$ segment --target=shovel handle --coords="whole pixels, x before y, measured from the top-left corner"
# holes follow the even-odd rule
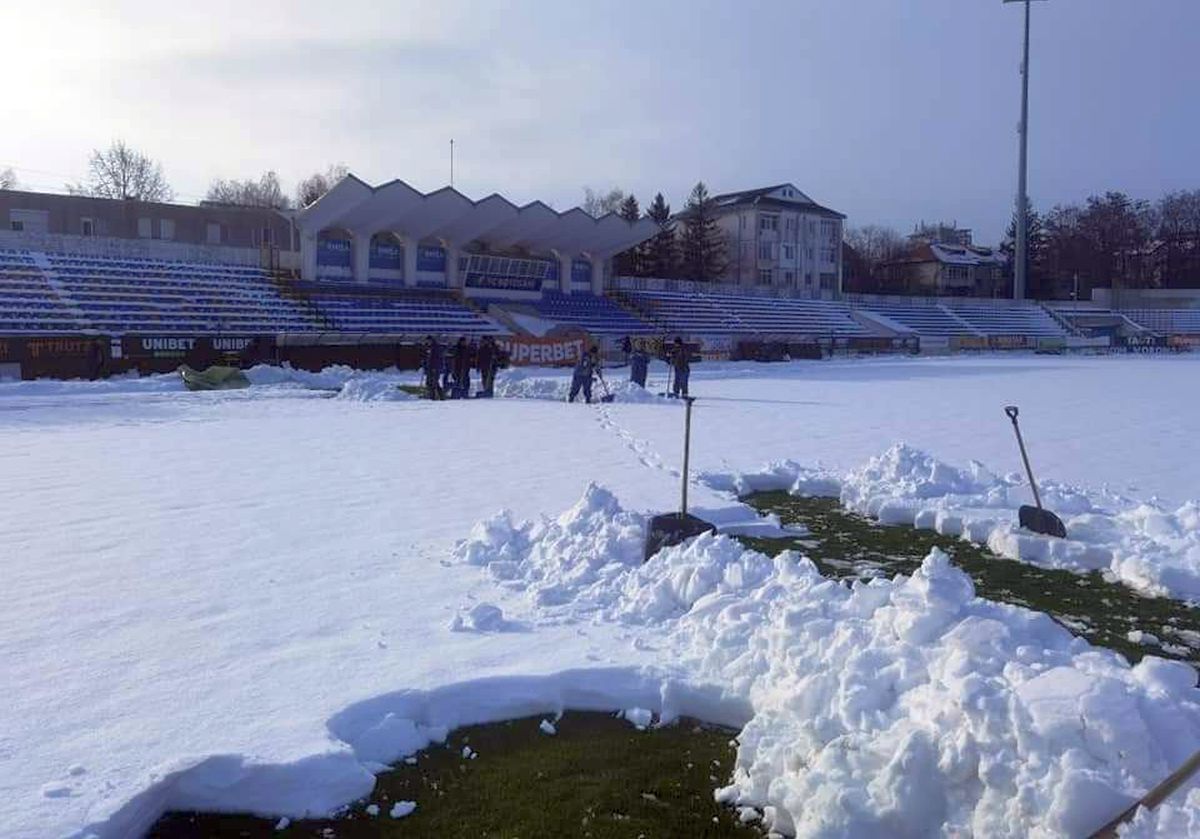
[[[1004,409],[1005,414],[1015,423],[1016,423],[1019,414],[1019,410],[1017,406],[1006,406]]]
[[[1013,424],[1021,455],[1026,471],[1036,506],[1040,510],[1042,506],[1038,489],[1029,461],[1017,419],[1019,411],[1017,406],[1006,406],[1004,410],[1006,415],[1010,418]]]

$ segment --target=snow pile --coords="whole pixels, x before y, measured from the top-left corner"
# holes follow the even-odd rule
[[[1043,614],[976,598],[971,581],[935,549],[912,576],[847,585],[823,578],[811,562],[791,552],[769,559],[724,536],[705,535],[640,562],[633,545],[634,522],[607,491],[592,485],[582,501],[557,520],[517,526],[491,518],[457,549],[459,557],[489,568],[498,561],[533,586],[535,602],[603,610],[605,617],[653,628],[686,678],[725,686],[752,703],[753,715],[742,731],[733,782],[718,794],[725,803],[758,808],[769,828],[802,836],[969,835],[1082,835],[1103,823],[1200,748],[1200,692],[1191,666],[1149,657],[1133,668],[1115,653],[1091,647]],[[917,456],[909,489],[916,494],[944,484],[970,494],[989,482],[971,471],[951,474]],[[1193,804],[1182,803],[1172,825],[1199,817]],[[906,467],[898,460],[873,466],[872,475]],[[651,713],[646,708],[625,718],[648,726]],[[664,699],[663,718],[673,717]]]
[[[715,489],[743,494],[770,490],[786,490],[796,495],[826,495],[839,497],[844,507],[887,524],[910,525],[984,544],[1000,555],[1044,566],[1081,571],[1100,570],[1144,592],[1200,601],[1200,503],[1193,501],[1171,510],[1158,504],[1132,500],[1108,491],[1089,491],[1048,479],[1039,485],[1044,505],[1065,520],[1069,539],[1061,540],[1040,536],[1018,528],[1018,507],[1033,502],[1029,487],[1020,475],[998,476],[974,460],[965,468],[954,467],[908,445],[898,444],[842,475],[784,460],[747,474],[703,473],[699,480]]]
[[[544,370],[507,369],[500,372],[495,380],[495,393],[497,397],[557,401],[566,401],[570,394],[571,378],[569,371],[557,374]],[[593,380],[593,401],[597,400],[607,392],[613,394],[615,402],[644,403],[660,403],[668,401],[655,393],[634,384],[625,377],[606,377],[603,384],[598,380]],[[582,393],[576,398],[582,401]]]
[[[333,365],[325,368],[318,372],[313,372],[294,368],[285,363],[279,366],[261,364],[244,371],[252,385],[290,385],[310,389],[333,391],[339,391],[350,381],[359,378],[375,378],[387,375],[396,376],[395,369],[378,373],[364,373],[346,365]]]
[[[697,481],[715,490],[733,493],[740,497],[758,492],[785,491],[798,496],[837,496],[841,489],[841,480],[828,470],[818,467],[809,467],[792,460],[783,460],[770,463],[756,471],[743,473],[699,472],[696,477]]]
[[[544,614],[562,616],[605,607],[612,604],[617,594],[610,583],[628,568],[639,566],[643,558],[646,519],[640,515],[622,510],[612,492],[591,483],[578,503],[556,519],[544,518],[537,522],[515,522],[507,509],[475,525],[467,539],[457,543],[452,553],[458,561],[484,567],[494,579],[514,590],[525,592],[532,603],[545,609]]]
[[[364,402],[393,401],[409,401],[417,398],[412,395],[401,390],[395,377],[385,376],[359,375],[345,382],[335,398],[346,400]]]

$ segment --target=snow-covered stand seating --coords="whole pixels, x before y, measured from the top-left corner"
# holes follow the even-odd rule
[[[345,284],[331,285],[306,284],[295,286],[296,293],[310,302],[323,321],[323,330],[350,333],[374,333],[419,336],[434,334],[447,336],[501,334],[507,331],[493,320],[465,305],[460,299],[445,291],[362,288],[352,289]]]
[[[587,293],[564,293],[547,289],[535,306],[538,313],[546,319],[562,324],[576,326],[596,335],[644,334],[654,331],[652,326],[636,317],[609,298]]]
[[[159,334],[259,334],[283,331],[313,331],[318,324],[301,306],[281,295],[266,271],[253,267],[147,259],[118,258],[6,250],[0,252],[0,332],[19,334],[98,332],[113,335],[141,332]]]
[[[852,317],[849,306],[841,302],[794,298],[768,297],[716,292],[650,291],[639,290],[623,292],[625,298],[649,319],[667,331],[689,334],[731,334],[776,336],[792,335],[848,337],[865,336],[872,333]]]

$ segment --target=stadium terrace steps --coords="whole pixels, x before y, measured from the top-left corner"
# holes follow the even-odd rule
[[[448,291],[368,288],[360,289],[348,288],[343,284],[299,284],[294,287],[295,292],[313,305],[334,331],[352,333],[467,335],[504,334],[508,332],[503,326],[464,303],[462,299]]]
[[[622,297],[666,331],[690,334],[733,334],[865,336],[873,333],[853,318],[847,305],[839,302],[787,298],[744,296],[732,293],[663,291],[623,291]]]
[[[1200,309],[1129,309],[1119,313],[1144,329],[1163,334],[1186,334],[1195,335],[1200,334]]]

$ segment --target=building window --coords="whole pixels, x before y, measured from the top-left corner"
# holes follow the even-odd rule
[[[761,242],[759,245],[759,260],[768,260],[772,259],[772,244],[769,242]]]
[[[206,226],[206,240],[208,244],[220,244],[222,240],[222,231],[220,223],[208,222]]]
[[[782,244],[782,256],[784,260],[792,261],[795,257],[795,249],[793,245],[789,244]]]
[[[832,273],[823,273],[820,275],[821,289],[824,290],[833,290],[836,279],[836,275]]]
[[[12,231],[17,232],[24,232],[24,222],[19,220],[12,220],[10,223]]]
[[[175,236],[175,222],[171,219],[161,219],[159,223],[160,225],[160,238],[166,240],[173,240]]]
[[[805,277],[805,285],[811,287],[813,283],[813,278],[811,272],[806,272]]]
[[[771,269],[760,269],[758,273],[758,279],[760,284],[769,285],[773,283],[773,273]]]
[[[80,231],[82,236],[90,237],[95,235],[95,223],[93,219],[85,217],[80,219]]]
[[[152,219],[145,217],[139,217],[137,223],[137,235],[142,238],[152,238]]]
[[[777,215],[760,215],[759,220],[759,229],[763,231],[777,231],[779,218]]]
[[[784,270],[784,283],[790,286],[794,284],[795,280],[795,276],[794,272],[789,270]]]

